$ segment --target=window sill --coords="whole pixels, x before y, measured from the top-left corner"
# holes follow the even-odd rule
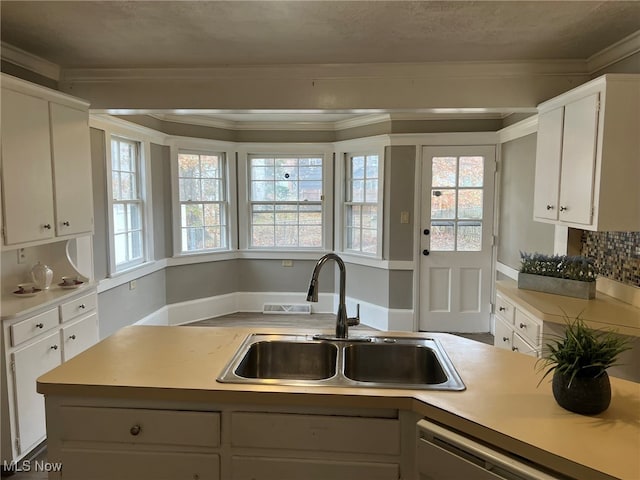
[[[112,289],[129,282],[163,269],[168,265],[166,259],[155,261],[149,261],[132,267],[126,270],[110,274],[108,278],[103,279],[98,282],[97,292],[100,293]]]

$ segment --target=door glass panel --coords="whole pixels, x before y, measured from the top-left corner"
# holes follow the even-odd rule
[[[460,189],[458,192],[458,219],[482,219],[483,191],[478,189]]]
[[[457,183],[457,157],[432,157],[432,187],[455,187]]]
[[[483,187],[484,157],[460,157],[459,164],[459,187]]]
[[[452,189],[448,190],[433,190],[431,200],[431,219],[455,219],[456,201],[455,197],[456,191]]]
[[[482,234],[482,224],[479,222],[459,222],[457,232],[457,251],[481,251],[482,244],[481,240]]]
[[[452,222],[432,222],[431,225],[430,237],[431,241],[431,250],[436,251],[455,251],[455,222],[451,221]]]

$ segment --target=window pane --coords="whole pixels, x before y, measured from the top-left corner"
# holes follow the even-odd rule
[[[479,189],[460,189],[458,192],[458,218],[463,219],[482,219],[483,211],[482,212],[483,200],[483,191]]]
[[[125,205],[121,204],[113,204],[114,233],[121,233],[126,231],[126,227],[127,223]]]
[[[297,225],[298,221],[298,214],[296,206],[277,206],[275,216],[275,225],[282,225],[287,224],[292,225]]]
[[[199,250],[203,249],[204,242],[203,229],[198,227],[199,228],[184,228],[182,232],[182,245],[186,247],[185,251],[192,251]]]
[[[456,203],[455,198],[456,190],[433,190],[431,198],[431,219],[451,219],[455,218],[455,213]]]
[[[200,180],[194,179],[179,179],[179,196],[180,201],[196,201],[201,200],[200,187]]]
[[[457,251],[480,251],[482,244],[482,223],[469,223],[461,222],[458,224],[457,241]]]
[[[134,231],[129,234],[129,246],[130,256],[129,260],[134,260],[142,258],[142,235],[140,231]]]
[[[459,187],[483,187],[484,157],[460,157],[459,164]]]
[[[375,253],[377,246],[377,231],[369,229],[362,229],[362,251],[366,253]]]
[[[259,247],[269,247],[275,245],[275,237],[274,239],[275,231],[274,226],[253,226],[252,231],[252,245]]]
[[[216,226],[222,224],[220,211],[221,207],[220,204],[204,204],[204,225],[211,226]]]
[[[189,154],[181,153],[178,155],[179,175],[181,177],[190,177],[195,178],[200,177],[200,165],[199,167],[200,156],[196,154]]]
[[[299,181],[299,200],[304,201],[321,201],[322,189],[322,181]]]
[[[132,145],[124,142],[119,142],[119,170],[127,172],[131,172],[134,170],[133,167],[134,161],[132,153],[133,153]]]
[[[365,158],[362,156],[352,157],[351,163],[352,169],[351,171],[353,179],[363,179],[365,171]]]
[[[300,167],[299,172],[299,176],[300,180],[322,180],[322,168],[314,166],[312,167]]]
[[[431,222],[430,243],[430,249],[434,251],[455,251],[455,226],[454,222],[449,222],[445,223],[441,222],[435,223]]]
[[[220,201],[223,199],[222,192],[222,182],[219,180],[204,179],[201,181],[202,195],[201,200],[206,201]]]
[[[275,183],[276,201],[298,201],[298,183],[291,181],[276,181]]]
[[[346,241],[347,245],[347,249],[360,251],[360,229],[353,228],[347,227],[346,232],[347,236]]]
[[[369,206],[362,206],[362,224],[363,228],[375,229],[377,226],[377,207]]]
[[[356,202],[364,202],[364,180],[354,180],[352,183],[352,190],[351,201]]]
[[[140,206],[137,204],[127,204],[128,216],[129,223],[128,230],[138,230],[142,228],[142,218]]]
[[[272,158],[252,158],[251,161],[251,165],[254,166],[269,166],[273,167],[274,165],[274,159]]]
[[[136,179],[134,174],[130,173],[120,173],[120,200],[131,200],[136,199],[135,190],[135,185]]]
[[[120,169],[119,150],[119,142],[116,140],[112,140],[111,143],[111,165],[112,171],[116,171]]]
[[[219,157],[216,155],[201,155],[201,176],[204,178],[222,178],[220,167]]]
[[[299,229],[299,247],[321,247],[322,243],[322,226],[301,226]]]
[[[432,187],[455,187],[457,183],[456,180],[457,157],[432,157]]]
[[[366,188],[365,202],[372,203],[376,203],[378,199],[378,180],[366,180],[365,190]]]
[[[182,227],[201,227],[203,224],[203,204],[183,204],[181,208],[182,214]]]
[[[251,176],[252,180],[274,180],[274,168],[271,166],[264,167],[262,166],[253,166],[251,172]]]
[[[366,177],[370,179],[378,178],[378,155],[374,156],[368,156],[366,163]]]
[[[128,259],[127,250],[127,234],[125,233],[114,235],[114,244],[115,264],[117,265],[125,263]]]
[[[252,191],[251,196],[254,201],[274,201],[274,183],[265,181],[253,181],[252,184]]]
[[[275,234],[276,246],[281,247],[293,247],[298,246],[298,226],[285,226],[276,224],[275,230]]]
[[[204,248],[208,249],[219,248],[222,246],[221,239],[221,231],[220,227],[209,227],[204,229]]]
[[[121,200],[122,198],[121,192],[120,177],[120,173],[113,170],[112,175],[112,198],[115,200]]]
[[[297,164],[293,163],[289,159],[286,163],[282,160],[277,160],[275,165],[282,165],[280,166],[276,166],[275,171],[275,180],[286,180],[293,181],[298,179],[298,171]]]
[[[299,213],[299,223],[302,225],[322,225],[322,216],[321,211],[305,211],[301,210]]]

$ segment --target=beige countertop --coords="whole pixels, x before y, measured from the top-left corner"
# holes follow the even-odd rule
[[[636,480],[640,478],[640,384],[612,378],[612,404],[606,412],[592,417],[573,414],[558,406],[552,396],[550,383],[546,381],[537,387],[540,376],[536,372],[534,358],[448,334],[421,334],[439,339],[468,388],[462,392],[329,387],[310,387],[230,384],[217,383],[216,378],[249,333],[318,333],[310,330],[265,328],[260,331],[244,328],[176,327],[132,326],[125,328],[38,379],[38,391],[47,395],[82,396],[147,400],[274,405],[373,408],[394,408],[413,411],[529,459],[581,479],[610,477]]]
[[[512,280],[497,281],[497,291],[512,301],[520,305],[536,317],[544,321],[561,324],[565,323],[565,314],[571,318],[579,316],[592,328],[604,328],[616,330],[621,334],[640,337],[640,309],[597,291],[595,299],[587,300],[546,293],[539,292],[518,288],[516,282]]]

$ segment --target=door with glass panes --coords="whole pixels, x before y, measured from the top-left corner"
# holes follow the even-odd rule
[[[495,148],[491,146],[450,146],[444,147],[424,147],[422,154],[420,290],[419,308],[420,314],[420,331],[488,332],[490,328],[490,303],[492,272],[492,246],[495,158]]]

